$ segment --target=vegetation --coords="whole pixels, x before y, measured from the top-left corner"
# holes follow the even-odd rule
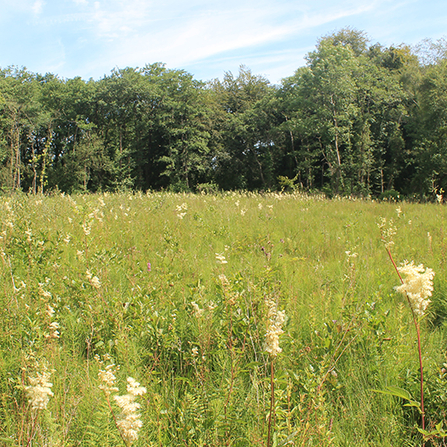
[[[163,192],[65,195],[17,194],[0,197],[0,398],[0,444],[8,446],[348,446],[420,446],[444,445],[447,391],[446,326],[446,264],[447,256],[446,213],[442,205],[335,198],[299,193],[242,193],[196,194]],[[419,303],[414,314],[401,292],[405,292],[390,260],[390,253],[398,266],[405,260],[415,261],[410,273],[416,277],[422,263],[434,281],[431,302],[412,288],[411,302]],[[86,140],[75,149],[87,153],[99,140],[92,129],[84,130]],[[420,358],[424,369],[424,432],[421,423]],[[342,162],[338,186],[347,185]],[[123,145],[122,171],[127,170],[127,151]],[[36,185],[42,183],[37,169]]]
[[[350,29],[344,29],[317,41],[316,49],[307,55],[307,64],[276,86],[242,66],[237,76],[227,72],[222,81],[200,82],[184,71],[168,69],[159,63],[137,68],[116,69],[100,80],[62,79],[53,74],[36,74],[12,66],[0,71],[0,187],[5,190],[82,192],[134,190],[208,191],[225,190],[279,190],[322,191],[329,195],[394,196],[431,200],[447,189],[445,139],[447,72],[446,41],[425,41],[416,49],[404,45],[386,48],[378,44],[370,45],[365,33]]]

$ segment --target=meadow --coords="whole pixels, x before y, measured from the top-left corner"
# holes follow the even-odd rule
[[[82,195],[16,195],[0,197],[0,446],[269,446],[391,446],[444,445],[443,424],[447,420],[446,297],[447,215],[445,206],[438,204],[394,203],[291,194],[230,193],[210,195],[155,193]],[[424,373],[425,441],[421,432],[419,361],[415,325],[406,298],[394,289],[400,282],[381,239],[380,225],[395,229],[390,252],[398,265],[407,259],[435,271],[433,296],[425,315],[419,319]]]

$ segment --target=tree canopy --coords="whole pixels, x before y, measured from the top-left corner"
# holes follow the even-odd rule
[[[5,191],[45,192],[57,189],[65,192],[132,189],[202,190],[207,188],[261,190],[291,188],[323,191],[329,194],[350,194],[374,196],[391,192],[417,197],[431,197],[447,188],[447,55],[445,39],[434,42],[426,39],[417,47],[372,45],[364,32],[347,28],[319,39],[314,50],[307,55],[306,64],[277,86],[241,65],[238,75],[226,72],[222,80],[198,81],[189,73],[157,63],[138,68],[116,69],[100,80],[62,79],[54,74],[34,74],[24,68],[8,67],[0,70],[0,188]]]

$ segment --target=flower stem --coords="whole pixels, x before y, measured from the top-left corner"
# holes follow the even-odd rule
[[[407,300],[411,310],[414,324],[416,329],[417,334],[418,348],[419,363],[420,369],[420,382],[421,416],[422,420],[421,421],[422,429],[425,430],[425,416],[424,403],[423,380],[423,368],[422,357],[421,344],[420,329],[418,321],[412,305],[407,293],[406,293]],[[399,271],[393,258],[390,249],[386,248],[387,252],[392,263],[397,273],[402,284],[404,283]]]
[[[268,430],[267,447],[271,447],[271,438],[272,422],[272,418],[274,424],[274,402],[275,398],[274,393],[274,358],[271,358],[271,393],[270,408],[268,426]]]

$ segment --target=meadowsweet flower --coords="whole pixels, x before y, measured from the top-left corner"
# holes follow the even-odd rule
[[[82,226],[84,233],[86,236],[90,235],[91,231],[91,227],[90,223],[86,222],[84,222]]]
[[[384,242],[386,250],[390,250],[391,248],[394,244],[393,240],[393,236],[397,233],[397,229],[394,225],[393,223],[393,219],[389,219],[388,223],[386,218],[381,217],[378,226],[381,232],[382,240]]]
[[[219,275],[219,279],[224,287],[229,285],[229,282],[227,278],[224,274],[220,274],[222,275]]]
[[[192,307],[193,307],[196,318],[198,318],[203,314],[204,310],[200,308],[198,304],[195,302],[191,302]]]
[[[405,261],[398,269],[399,273],[403,276],[403,284],[395,287],[395,290],[407,296],[411,306],[416,315],[422,317],[431,301],[429,298],[432,294],[433,290],[433,279],[435,274],[431,268],[425,268],[422,264],[415,266],[412,260],[410,264]]]
[[[41,365],[41,371],[36,371],[34,376],[29,376],[28,378],[29,386],[25,386],[24,389],[28,396],[29,402],[31,405],[32,410],[42,410],[46,409],[49,401],[50,397],[54,395],[51,389],[53,383],[49,382],[51,375],[51,371],[49,371],[45,365]]]
[[[221,264],[227,264],[228,262],[226,260],[225,256],[223,254],[215,253],[216,259],[217,262]]]
[[[96,289],[100,289],[101,285],[99,278],[96,276],[94,276],[90,281],[91,285]]]
[[[55,322],[51,322],[49,325],[50,332],[49,334],[45,334],[45,338],[50,339],[60,338],[60,333],[58,330],[60,327],[59,323]]]
[[[101,285],[99,278],[97,276],[93,276],[91,272],[88,270],[86,270],[86,276],[93,288],[94,287],[96,289],[100,289]]]
[[[39,295],[43,297],[44,298],[51,298],[51,296],[52,296],[50,292],[43,289],[43,288],[45,284],[44,283],[40,283],[38,284],[39,288],[38,291]]]
[[[120,430],[123,438],[129,444],[138,439],[138,432],[143,424],[137,411],[140,407],[139,403],[135,402],[136,397],[144,395],[146,392],[146,387],[141,387],[139,383],[129,376],[127,382],[127,390],[128,394],[121,396],[117,395],[113,396],[117,404],[121,409],[121,414],[117,421],[117,426]]]
[[[268,328],[266,334],[265,350],[268,352],[271,357],[276,357],[278,353],[283,352],[279,345],[279,338],[280,334],[284,333],[282,326],[285,321],[285,311],[278,311],[277,307],[277,303],[272,299],[268,298],[266,301],[268,308]]]
[[[115,364],[110,364],[104,368],[106,369],[99,369],[98,376],[101,382],[99,387],[108,397],[113,392],[118,392],[119,390],[115,385],[116,382],[115,369],[119,369],[119,367],[115,368]]]

